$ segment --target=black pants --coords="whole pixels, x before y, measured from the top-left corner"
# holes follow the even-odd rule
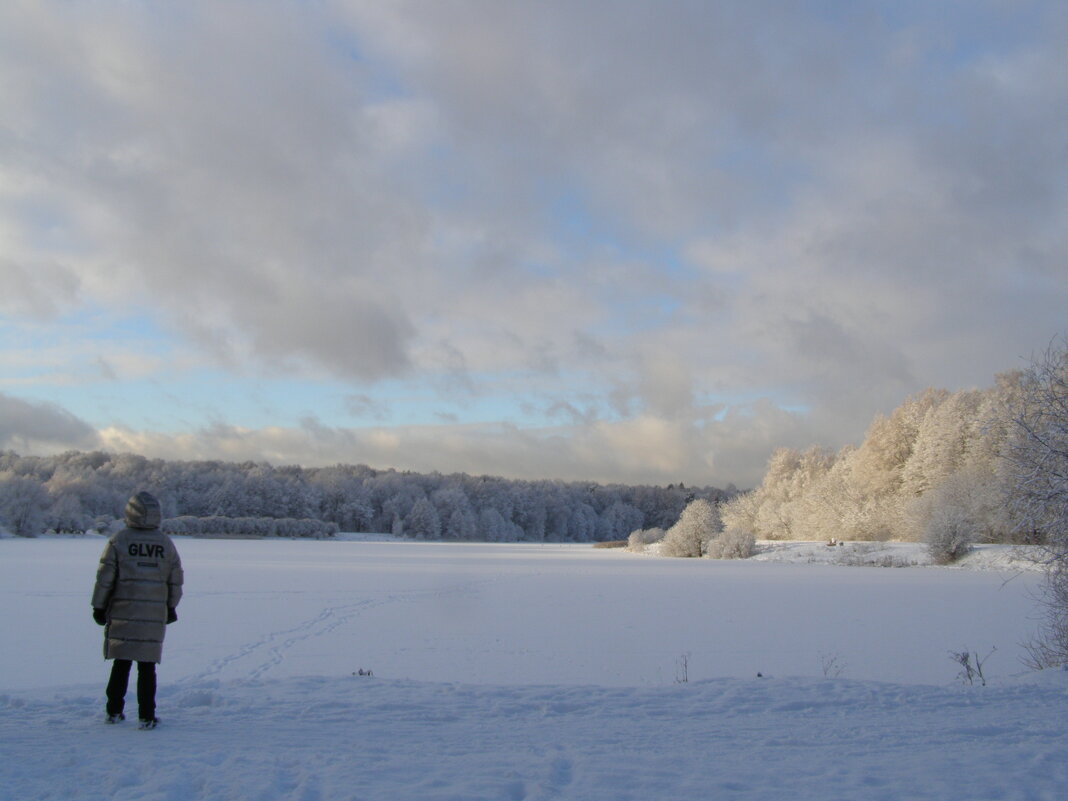
[[[108,716],[123,713],[132,660],[115,659],[107,689],[107,704],[106,709]],[[155,718],[155,705],[156,683],[155,662],[138,662],[137,696],[139,709],[139,719],[146,720]]]

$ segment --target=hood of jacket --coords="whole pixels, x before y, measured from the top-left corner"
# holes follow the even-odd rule
[[[161,508],[157,499],[151,494],[142,490],[130,498],[127,503],[124,512],[125,523],[128,527],[138,529],[154,529],[159,527],[161,523]]]

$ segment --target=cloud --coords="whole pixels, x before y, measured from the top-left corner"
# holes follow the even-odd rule
[[[158,314],[172,329],[235,361],[251,357],[272,365],[303,359],[346,377],[374,378],[404,371],[413,329],[395,284],[417,261],[423,215],[377,162],[378,144],[360,116],[371,106],[355,64],[349,76],[342,58],[316,37],[315,21],[293,18],[280,7],[209,7],[195,4],[179,13],[159,7],[95,10],[45,5],[7,11],[9,30],[32,38],[35,48],[17,47],[5,65],[16,70],[3,98],[7,115],[21,121],[5,148],[10,166],[5,183],[14,210],[13,255],[0,266],[11,292],[5,305],[32,313],[66,307],[83,297],[130,311]],[[48,248],[41,238],[60,228],[70,248]],[[36,268],[46,255],[56,260],[47,272]]]
[[[346,395],[344,399],[345,410],[352,416],[358,418],[368,418],[378,421],[388,418],[388,411],[385,406],[368,395],[360,393]]]
[[[688,379],[697,392],[715,387],[743,394],[756,388],[836,417],[856,433],[872,415],[928,384],[983,384],[1063,325],[1056,305],[1068,296],[1068,274],[1058,267],[1067,251],[1064,184],[1068,171],[1059,118],[1068,96],[1061,71],[1049,69],[1065,42],[1065,13],[1055,4],[1035,4],[1029,21],[1006,32],[1005,10],[985,4],[959,19],[913,7],[905,15],[839,10],[816,16],[795,5],[776,2],[723,7],[599,4],[541,4],[535,9],[461,2],[436,5],[432,11],[405,4],[349,4],[359,28],[415,89],[436,99],[439,123],[454,143],[457,161],[475,177],[492,174],[510,193],[494,206],[476,194],[477,210],[498,229],[514,233],[539,217],[525,201],[547,202],[544,175],[561,175],[613,246],[673,248],[699,270],[687,276],[652,267],[682,307],[666,336],[618,332],[609,339],[615,388],[644,373],[677,359],[692,374],[646,381],[651,402],[662,414],[675,414]],[[589,332],[613,318],[605,289],[590,278],[592,251],[579,263],[559,267],[576,296],[591,302]],[[635,295],[648,287],[628,274]],[[719,313],[710,315],[697,305],[711,301]]]
[[[306,418],[297,426],[254,429],[218,424],[179,436],[112,426],[99,432],[104,449],[119,452],[133,452],[156,458],[194,460],[219,458],[236,461],[267,460],[277,464],[327,465],[339,463],[358,463],[425,472],[464,472],[536,480],[548,478],[605,482],[664,484],[682,481],[693,484],[754,486],[760,479],[768,453],[777,446],[806,444],[807,429],[798,416],[760,402],[702,422],[667,421],[651,415],[623,421],[577,419],[572,423],[552,427],[526,428],[501,423],[462,424],[445,421],[436,425],[350,428],[325,425],[316,418]]]
[[[118,392],[138,343],[106,338],[88,348],[72,319],[88,308],[150,318],[184,356],[235,378],[332,383],[332,406],[370,419],[377,427],[351,430],[345,418],[323,419],[324,435],[292,418],[266,429],[226,409],[186,434],[131,433],[128,415],[93,422],[111,443],[182,452],[291,460],[327,458],[508,474],[659,477],[749,482],[774,446],[857,440],[872,417],[926,386],[984,385],[1061,331],[1068,294],[1068,154],[1063,147],[1068,16],[1063,3],[938,5],[811,6],[770,0],[743,4],[447,1],[432,3],[339,0],[317,4],[188,2],[180,6],[12,3],[0,10],[0,98],[5,136],[0,142],[0,315],[51,325],[82,364],[97,365]],[[385,426],[392,411],[377,387],[397,381],[443,422],[425,429]],[[471,423],[464,406],[499,410],[493,419]]]
[[[97,432],[85,422],[54,404],[28,401],[0,392],[0,448],[9,449],[22,453],[52,452],[56,450],[95,448],[98,444]]]

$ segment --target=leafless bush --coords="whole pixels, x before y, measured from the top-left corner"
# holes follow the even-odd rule
[[[885,551],[885,546],[875,543],[863,542],[861,543],[848,543],[837,551],[835,560],[837,564],[853,567],[873,567],[894,568],[915,567],[918,563],[906,556]]]
[[[846,668],[846,664],[841,659],[838,654],[821,654],[820,657],[823,674],[826,678],[836,678],[840,677]]]
[[[662,528],[651,528],[649,529],[639,529],[632,532],[628,538],[628,548],[633,551],[638,552],[644,551],[647,546],[659,542],[664,538],[665,532]]]
[[[676,670],[675,677],[676,683],[688,683],[689,679],[688,673],[688,669],[690,653],[685,653],[676,658]]]
[[[709,557],[719,559],[743,559],[752,556],[756,549],[756,540],[752,532],[738,528],[725,530],[717,537],[708,542],[706,552]]]
[[[986,657],[980,658],[977,652],[970,651],[966,649],[959,652],[952,651],[948,654],[952,660],[961,666],[961,671],[958,675],[958,679],[970,685],[977,681],[983,686],[987,685],[983,670],[984,664],[996,650],[994,647]]]
[[[1068,566],[1059,564],[1048,573],[1043,602],[1044,615],[1040,632],[1023,645],[1026,655],[1022,660],[1027,667],[1038,670],[1068,665]]]

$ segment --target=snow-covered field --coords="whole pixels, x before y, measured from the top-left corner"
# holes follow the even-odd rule
[[[758,558],[741,562],[664,559],[586,546],[438,544],[362,541],[224,541],[177,539],[187,571],[186,598],[168,635],[160,676],[158,731],[102,724],[103,690],[108,670],[88,601],[102,538],[0,540],[0,745],[0,799],[384,799],[852,799],[1062,799],[1068,782],[1068,671],[1023,672],[1019,642],[1032,633],[1040,574],[1013,561],[1007,549],[983,549],[963,568],[869,568],[833,564],[850,546],[766,544]],[[987,686],[963,684],[948,653],[967,649],[983,656]],[[911,546],[891,546],[893,560],[867,546],[856,553],[889,565],[923,561]]]

